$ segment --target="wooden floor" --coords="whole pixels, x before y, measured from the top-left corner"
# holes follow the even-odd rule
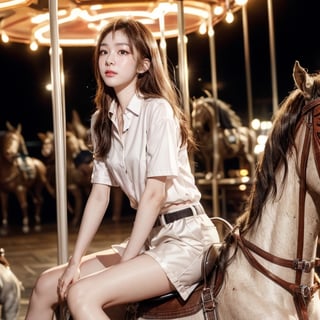
[[[18,320],[23,320],[26,312],[29,297],[33,286],[38,275],[46,269],[57,264],[58,258],[58,249],[57,226],[54,224],[48,224],[43,226],[42,231],[38,232],[33,231],[28,234],[23,234],[18,227],[11,228],[8,236],[0,236],[0,247],[5,248],[5,255],[11,265],[11,268],[23,285],[24,289],[22,293],[20,313]],[[121,242],[128,236],[131,229],[133,219],[130,216],[117,223],[108,220],[103,223],[89,249],[90,252],[96,251],[107,248],[112,244]],[[74,244],[77,232],[76,230],[69,230],[68,239],[69,244],[68,246],[70,255]]]

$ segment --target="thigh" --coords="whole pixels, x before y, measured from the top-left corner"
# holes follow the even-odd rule
[[[96,253],[92,253],[84,256],[81,261],[80,268],[80,279],[94,273],[107,269],[105,268],[119,262],[120,260],[120,256],[112,250],[103,250],[105,251],[100,251]],[[66,268],[68,264],[63,264],[51,268],[46,271],[42,273],[42,279],[46,280],[48,285],[56,286],[60,277]]]
[[[118,264],[99,272],[95,273],[90,276],[80,279],[74,286],[81,286],[81,291],[86,293],[87,299],[102,306],[107,307],[115,305],[130,303],[165,294],[174,290],[174,288],[171,284],[165,273],[158,263],[152,257],[143,254],[131,260]]]
[[[112,265],[118,264],[121,258],[120,255],[113,250],[112,249],[108,249],[106,250],[105,250],[89,254],[83,257],[81,261],[80,270],[80,276],[81,278],[100,271],[104,270]]]

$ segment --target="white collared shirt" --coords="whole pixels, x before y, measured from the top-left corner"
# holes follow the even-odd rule
[[[173,204],[179,204],[186,201],[193,203],[200,201],[200,193],[196,186],[191,170],[186,146],[181,147],[180,130],[178,121],[174,116],[172,108],[166,100],[160,98],[144,99],[134,95],[124,113],[124,123],[122,136],[120,135],[116,118],[116,110],[117,106],[114,101],[110,107],[109,116],[113,124],[112,128],[111,147],[105,161],[94,160],[94,165],[91,182],[113,186],[120,186],[129,199],[132,207],[136,209],[143,193],[148,177],[165,176],[169,178],[167,196],[163,209]],[[93,115],[93,122],[96,117]]]

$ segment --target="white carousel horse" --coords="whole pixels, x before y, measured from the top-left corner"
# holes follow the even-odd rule
[[[252,194],[246,210],[240,217],[232,230],[227,234],[217,257],[213,257],[205,260],[203,283],[191,296],[187,302],[182,302],[174,293],[139,303],[136,310],[127,313],[126,319],[218,320],[242,320],[255,319],[272,320],[276,319],[305,320],[320,320],[320,299],[319,295],[320,281],[315,269],[320,266],[320,260],[316,255],[320,223],[320,75],[310,75],[296,62],[293,71],[296,87],[282,104],[279,112],[275,115],[273,127],[269,136],[262,159],[258,166]],[[216,263],[210,266],[211,261],[217,259]],[[125,318],[117,317],[117,320]]]
[[[209,310],[202,307],[200,300],[199,311],[186,318],[169,316],[165,319],[209,319],[232,320],[265,319],[316,320],[320,319],[319,277],[314,269],[320,265],[320,260],[316,256],[320,226],[320,78],[320,74],[309,75],[296,61],[293,71],[296,88],[284,101],[274,119],[273,127],[267,142],[264,154],[257,171],[253,192],[246,211],[241,216],[232,232],[227,236],[218,258],[218,262],[211,279],[210,294],[205,306],[210,306]],[[141,319],[161,319],[154,315],[152,318],[142,314]],[[165,310],[167,306],[164,302],[161,308]]]
[[[0,247],[0,292],[1,320],[14,320],[18,319],[18,317],[20,306],[20,301],[22,285],[10,268],[10,266],[7,260],[4,255],[4,249]]]

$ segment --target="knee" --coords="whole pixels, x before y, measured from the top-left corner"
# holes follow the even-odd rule
[[[39,297],[48,295],[49,292],[57,292],[57,280],[55,276],[49,272],[45,272],[40,275],[36,281],[33,291],[33,295],[37,295]]]
[[[67,303],[70,311],[74,316],[76,312],[81,312],[81,309],[83,309],[87,308],[87,304],[89,303],[88,298],[88,296],[85,291],[81,285],[82,284],[78,282],[69,287],[67,298]]]

